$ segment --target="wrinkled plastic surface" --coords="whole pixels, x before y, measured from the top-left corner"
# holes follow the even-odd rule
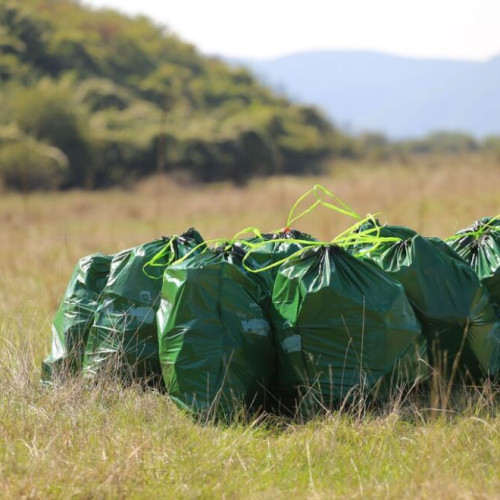
[[[138,380],[150,381],[153,385],[161,382],[161,368],[159,360],[156,315],[159,305],[163,271],[168,263],[183,256],[203,242],[198,232],[192,229],[179,237],[163,238],[120,252],[112,260],[109,277],[101,297],[86,347],[84,362],[84,371],[87,376],[94,376],[104,370],[119,376],[125,381]],[[170,248],[154,266],[143,267],[164,248]],[[173,247],[168,246],[171,238]],[[173,250],[176,256],[170,255]]]
[[[272,316],[276,336],[279,361],[279,389],[284,402],[290,405],[299,392],[302,397],[301,405],[328,405],[344,399],[354,390],[362,389],[380,397],[386,390],[397,385],[410,383],[426,373],[425,355],[426,342],[421,333],[420,325],[405,295],[402,285],[375,268],[356,259],[340,248],[332,245],[308,250],[300,257],[296,257],[281,266],[274,285],[273,300],[274,312]]]
[[[457,238],[447,242],[449,246],[463,258],[474,270],[483,284],[489,292],[496,309],[497,314],[500,318],[500,220],[486,217],[477,221],[471,226],[456,233]],[[477,238],[469,234],[479,230],[484,232]]]
[[[263,243],[256,249],[250,249],[243,243],[236,243],[242,248],[249,251],[249,257],[257,264],[258,268],[264,268],[277,263],[286,258],[291,256],[304,247],[298,240],[311,241],[318,241],[310,235],[294,229],[286,229],[279,232],[262,234],[262,238],[252,238],[247,241],[254,244]],[[274,279],[278,271],[279,266],[271,267],[268,271]],[[291,241],[282,241],[285,239]]]
[[[251,274],[242,265],[243,251],[235,246],[229,250],[208,251],[165,269],[161,303],[158,313],[160,356],[165,384],[169,395],[178,405],[197,414],[229,418],[241,408],[257,408],[265,404],[266,393],[273,376],[275,364],[275,355],[268,315],[270,299],[265,290],[269,287],[267,275]],[[253,265],[251,260],[247,260],[247,265]]]
[[[54,377],[80,373],[84,355],[85,347],[99,301],[100,295],[107,281],[111,263],[113,257],[101,254],[94,254],[80,259],[75,268],[66,290],[64,297],[54,318],[52,326],[52,352],[44,361],[42,365],[42,380],[50,382]]]
[[[407,295],[422,325],[422,331],[428,340],[430,359],[433,365],[444,374],[461,373],[470,375],[474,378],[498,374],[500,367],[500,352],[499,348],[500,326],[494,313],[487,293],[474,272],[448,245],[438,238],[424,238],[408,228],[397,226],[381,226],[379,236],[403,238],[400,242],[393,243],[387,242],[364,248],[358,256],[365,261],[375,265],[403,284]]]

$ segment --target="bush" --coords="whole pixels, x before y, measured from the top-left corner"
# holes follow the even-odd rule
[[[68,159],[59,149],[28,139],[24,141],[7,143],[0,146],[0,178],[5,188],[19,191],[48,190],[60,187],[65,177],[68,167]]]
[[[74,186],[81,186],[87,184],[87,172],[90,156],[88,137],[88,121],[85,109],[74,97],[74,90],[68,81],[55,82],[48,79],[44,79],[35,86],[17,90],[13,94],[13,118],[19,129],[28,134],[38,141],[46,142],[62,151],[69,161],[69,168],[67,177],[64,182],[67,187]]]
[[[133,99],[133,95],[125,89],[117,85],[110,80],[93,78],[84,81],[79,86],[77,95],[80,101],[89,107],[89,109],[93,112],[109,109],[123,110],[129,107]]]

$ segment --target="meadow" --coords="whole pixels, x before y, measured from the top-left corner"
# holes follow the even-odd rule
[[[5,498],[328,498],[500,498],[500,408],[495,388],[458,391],[444,407],[431,394],[415,399],[396,399],[373,411],[331,411],[306,423],[266,416],[227,426],[197,423],[175,407],[160,393],[105,382],[91,389],[78,380],[58,388],[45,388],[39,382],[41,360],[50,352],[50,323],[77,259],[92,252],[113,253],[164,235],[177,234],[194,225],[206,239],[232,236],[249,225],[265,231],[284,227],[291,204],[318,181],[361,214],[382,212],[390,223],[407,225],[427,236],[445,237],[485,215],[500,213],[500,161],[479,156],[412,158],[406,165],[336,162],[325,175],[314,177],[277,177],[255,180],[242,188],[224,183],[205,185],[186,184],[170,178],[150,178],[130,190],[21,194],[0,193],[0,497]],[[331,239],[353,221],[322,208],[298,221],[296,227],[323,239]]]

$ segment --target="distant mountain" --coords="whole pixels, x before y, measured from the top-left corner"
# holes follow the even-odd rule
[[[232,60],[232,64],[242,64],[248,67],[265,82],[284,92],[291,98],[320,107],[339,125],[352,131],[371,130],[381,131],[394,138],[401,138],[419,136],[435,130],[463,131],[481,137],[500,134],[500,56],[485,62],[404,58],[380,53],[348,51],[322,51],[295,54],[267,61],[245,60]]]

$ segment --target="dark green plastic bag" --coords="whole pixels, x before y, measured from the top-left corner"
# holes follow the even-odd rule
[[[428,341],[431,363],[443,374],[450,375],[458,371],[464,375],[469,375],[476,379],[489,375],[497,374],[500,368],[500,326],[497,322],[488,295],[470,266],[442,241],[436,238],[425,238],[408,228],[397,226],[378,226],[382,237],[399,237],[402,241],[394,242],[384,242],[371,246],[366,246],[356,249],[360,258],[378,267],[402,283],[422,325],[422,330]],[[375,223],[368,223],[362,229],[375,228]]]
[[[495,306],[497,314],[500,318],[500,218],[483,217],[469,227],[458,232],[452,237],[447,240],[447,244],[465,260],[474,270],[485,287],[488,291]]]
[[[306,407],[329,406],[344,399],[357,390],[380,397],[390,389],[413,382],[426,373],[425,357],[426,343],[419,324],[400,284],[375,268],[353,257],[335,245],[317,247],[291,259],[280,267],[274,286],[273,299],[273,318],[279,361],[279,385],[281,396],[286,405],[291,405],[298,393],[301,397],[300,404]]]
[[[265,404],[268,387],[272,381],[275,368],[275,355],[268,315],[270,299],[266,291],[269,287],[268,276],[248,272],[242,265],[244,251],[236,245],[223,249],[211,250],[168,267],[165,271],[158,319],[160,356],[165,384],[170,397],[181,407],[199,415],[230,418],[243,408],[257,409]],[[247,259],[247,266],[254,266],[251,260]]]
[[[265,233],[260,237],[256,237],[236,243],[237,246],[241,246],[241,248],[249,253],[249,257],[255,262],[260,269],[269,267],[268,271],[271,275],[273,279],[276,277],[279,267],[274,265],[291,256],[305,246],[302,242],[307,241],[313,242],[318,241],[310,235],[294,229],[285,228],[281,231],[270,233]],[[254,248],[246,244],[247,242],[253,245],[258,245]]]
[[[182,235],[159,239],[118,253],[113,259],[108,281],[103,291],[86,347],[84,362],[84,371],[86,375],[93,376],[105,370],[128,381],[134,380],[150,382],[155,385],[161,381],[161,369],[159,360],[156,313],[159,306],[163,272],[169,263],[185,255],[204,241],[196,230],[192,229]],[[147,265],[154,257],[155,261]]]
[[[80,259],[75,268],[61,303],[53,321],[52,330],[53,335],[52,344],[52,353],[44,361],[42,365],[42,380],[49,382],[55,377],[78,373],[81,371],[85,347],[102,291],[107,281],[111,263],[113,257],[101,254],[95,254]]]

